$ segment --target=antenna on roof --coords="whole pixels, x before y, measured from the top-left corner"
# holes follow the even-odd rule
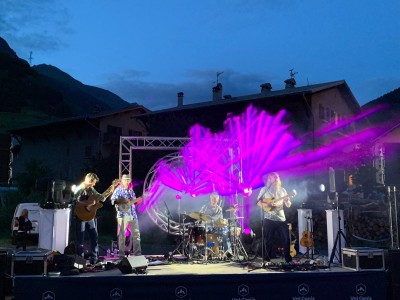
[[[216,73],[217,75],[217,79],[216,84],[220,83],[219,82],[219,76],[225,72],[218,72]]]
[[[32,59],[33,61],[32,52],[31,50],[30,53],[28,60],[29,60],[30,67],[32,64]]]
[[[290,77],[293,78],[294,78],[294,74],[295,75],[299,72],[293,72],[294,68],[293,68],[289,70],[290,72]]]

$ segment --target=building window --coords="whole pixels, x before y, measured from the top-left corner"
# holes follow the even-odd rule
[[[122,134],[122,129],[123,128],[110,125],[107,125],[107,133],[112,134],[119,136],[123,135]]]
[[[319,104],[319,119],[324,120],[325,116],[325,109],[323,105]]]

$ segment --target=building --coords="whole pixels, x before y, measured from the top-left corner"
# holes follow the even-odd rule
[[[117,156],[119,148],[119,140],[121,135],[148,135],[147,130],[140,120],[133,119],[134,116],[148,112],[143,106],[133,104],[126,108],[83,116],[64,119],[59,121],[46,123],[38,125],[15,129],[9,131],[15,142],[12,148],[18,151],[13,151],[13,156],[11,164],[12,179],[15,179],[17,174],[24,171],[27,163],[33,160],[41,162],[52,170],[55,178],[75,181],[80,179],[86,170],[93,170],[93,163],[97,160],[106,159],[113,156]]]

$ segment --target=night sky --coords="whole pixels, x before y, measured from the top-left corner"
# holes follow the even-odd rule
[[[59,68],[83,83],[108,89],[129,102],[136,102],[154,110],[176,106],[178,92],[185,92],[184,104],[212,100],[212,87],[216,84],[217,72],[223,72],[218,79],[223,85],[223,95],[237,96],[258,93],[262,83],[271,82],[273,90],[284,88],[284,80],[289,78],[289,70],[293,68],[298,86],[345,79],[360,105],[400,87],[400,0],[371,1],[367,0],[345,1],[308,0],[304,1],[274,0],[205,0],[201,1],[155,0],[144,1],[128,0],[113,1],[49,0],[2,0],[0,4],[0,34],[20,58],[28,60],[32,50],[32,65],[49,64]]]

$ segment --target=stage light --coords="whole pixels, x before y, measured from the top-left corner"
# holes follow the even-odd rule
[[[243,195],[247,197],[250,196],[252,193],[252,188],[244,188],[243,193],[245,194]]]
[[[71,187],[71,191],[74,193],[77,187],[74,183]]]
[[[192,193],[191,196],[192,198],[196,198],[197,195],[194,193]]]
[[[320,184],[319,189],[322,193],[323,192],[325,191],[325,185],[324,184]]]
[[[178,200],[181,200],[182,198],[183,197],[179,194],[178,194],[174,197]]]
[[[244,230],[243,228],[243,233],[247,235],[251,234],[252,232],[253,231],[249,228],[245,228]]]

